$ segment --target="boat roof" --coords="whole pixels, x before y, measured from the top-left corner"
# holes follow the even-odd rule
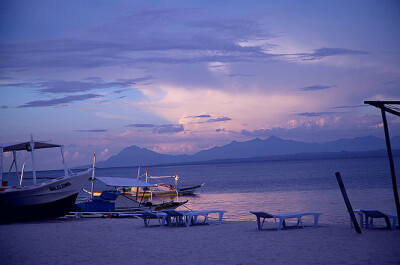
[[[28,142],[11,143],[7,144],[0,144],[0,148],[3,148],[4,152],[14,151],[18,151],[27,150],[28,146],[30,145],[30,141],[26,141]],[[61,147],[61,145],[44,142],[34,141],[34,149],[41,149],[50,148]]]
[[[94,177],[99,180],[108,186],[123,187],[152,187],[156,185],[154,185],[138,179],[129,178],[115,177]]]

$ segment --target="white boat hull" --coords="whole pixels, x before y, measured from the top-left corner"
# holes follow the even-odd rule
[[[187,201],[181,202],[177,202],[173,201],[158,203],[159,204],[154,204],[150,202],[145,203],[141,203],[135,200],[133,196],[129,194],[122,194],[118,196],[118,197],[115,201],[115,210],[123,212],[126,211],[148,210],[153,211],[159,211],[167,209],[175,209],[184,204],[188,202]]]
[[[58,217],[67,214],[72,208],[79,192],[91,176],[92,172],[89,168],[89,170],[77,173],[66,177],[62,177],[44,182],[34,185],[19,187],[0,187],[0,222],[7,222],[28,220],[51,217]]]

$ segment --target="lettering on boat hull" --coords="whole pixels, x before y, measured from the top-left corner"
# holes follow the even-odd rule
[[[54,186],[49,186],[49,190],[52,191],[63,189],[69,186],[71,186],[71,183],[69,182],[68,182]]]

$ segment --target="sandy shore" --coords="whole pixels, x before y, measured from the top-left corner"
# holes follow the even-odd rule
[[[0,225],[0,264],[400,264],[400,231],[390,231],[381,229],[363,230],[363,235],[358,235],[350,226],[321,224],[318,228],[296,228],[280,231],[270,229],[261,231],[257,230],[256,222],[244,221],[225,221],[220,225],[205,225],[189,227],[145,227],[140,219],[69,219],[65,220],[53,220],[24,223]]]

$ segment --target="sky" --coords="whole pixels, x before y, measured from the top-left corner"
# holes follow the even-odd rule
[[[0,0],[0,143],[27,141],[32,133],[35,139],[64,144],[66,159],[71,166],[91,163],[95,151],[98,160],[105,160],[128,146],[135,145],[166,154],[193,154],[201,150],[227,144],[233,141],[245,141],[257,138],[265,139],[272,135],[285,139],[310,142],[322,142],[371,135],[384,138],[380,110],[364,104],[364,100],[400,100],[400,2],[387,0],[329,1],[53,1],[8,1]],[[400,135],[400,118],[388,115],[391,136]],[[46,163],[51,164],[53,157],[49,157]]]

